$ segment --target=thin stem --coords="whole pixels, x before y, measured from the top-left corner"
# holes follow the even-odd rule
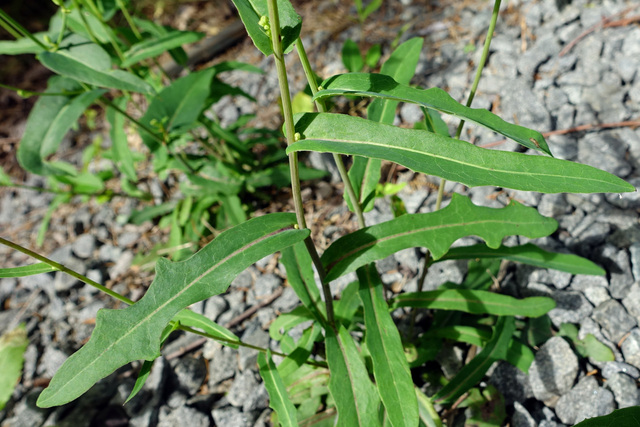
[[[94,287],[120,301],[130,305],[133,304],[133,301],[113,291],[83,275],[60,264],[44,256],[13,242],[0,237],[0,243],[34,258],[51,266],[58,270],[70,275],[75,278],[89,285]]]
[[[49,50],[49,47],[48,47],[34,36],[33,34],[3,11],[4,10],[0,9],[0,20],[4,20],[7,24],[15,29],[15,31],[12,31],[3,25],[3,27],[15,37],[16,36],[16,32],[21,34],[23,36],[18,38],[27,37],[33,41],[43,49],[45,50]]]
[[[142,36],[137,26],[133,20],[126,7],[122,0],[116,0],[116,3],[123,15],[134,35],[138,40],[142,40]]]
[[[72,0],[73,5],[78,9],[79,13],[80,16],[86,30],[92,42],[99,45],[100,43],[99,41],[88,24],[88,23],[80,7],[78,0]]]
[[[289,87],[281,39],[279,18],[276,0],[267,0],[273,53],[276,66],[281,96],[283,116],[285,124],[285,135],[288,146],[295,141],[295,133]],[[301,230],[307,228],[301,194],[298,159],[297,153],[293,152],[289,156],[292,192],[298,226]],[[320,277],[327,311],[327,319],[330,326],[335,326],[334,318],[333,300],[329,286],[325,279],[326,275],[313,241],[308,236],[305,243]]]
[[[125,193],[115,192],[108,190],[99,193],[93,194],[81,193],[47,188],[43,188],[34,186],[25,185],[21,184],[12,183],[7,185],[3,184],[0,184],[0,188],[12,188],[28,190],[35,191],[40,193],[61,194],[68,194],[71,196],[88,196],[99,197],[104,196],[129,198],[138,200],[141,198],[135,197]]]
[[[333,157],[345,186],[345,190],[352,202],[353,209],[356,215],[360,229],[366,226],[361,205],[360,205],[342,158],[339,154],[333,152]],[[314,96],[318,91],[318,85],[313,71],[301,38],[298,38],[295,43],[297,52],[312,93]],[[326,106],[323,100],[316,100],[315,103],[317,110],[322,113],[327,111]]]
[[[66,8],[62,8],[61,10],[62,20],[60,31],[58,35],[58,37],[56,41],[56,47],[59,47],[62,42],[66,27],[67,23],[67,18],[70,11]]]

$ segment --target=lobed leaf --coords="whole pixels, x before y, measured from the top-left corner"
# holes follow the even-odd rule
[[[313,99],[346,94],[388,99],[404,102],[414,103],[432,109],[481,125],[517,142],[526,147],[552,155],[544,138],[540,133],[533,130],[506,122],[496,115],[484,109],[473,109],[457,102],[445,91],[439,88],[424,89],[414,88],[401,83],[384,74],[362,73],[350,73],[331,77],[321,84],[324,90],[317,93]]]
[[[502,316],[513,316],[536,317],[542,316],[555,307],[555,301],[547,297],[529,297],[521,299],[488,291],[460,289],[447,289],[430,291],[407,293],[399,295],[391,301],[390,306],[393,310],[400,307],[414,307],[434,309],[462,311],[473,314],[488,314]]]
[[[268,17],[268,13],[267,0],[232,0],[248,33],[254,44],[265,56],[270,56],[273,52],[271,40],[263,28],[259,24],[261,17]],[[302,23],[302,19],[295,11],[289,0],[277,0],[277,4],[281,29],[283,49],[285,53],[289,51],[300,34]]]
[[[494,362],[505,358],[509,342],[515,329],[515,322],[513,317],[499,317],[495,326],[493,334],[491,339],[479,354],[478,354],[456,374],[454,378],[446,385],[433,397],[433,401],[442,404],[448,404],[452,403],[460,396],[480,381],[488,369]]]
[[[372,358],[373,370],[377,388],[385,408],[387,416],[394,427],[405,426],[414,426],[418,424],[418,405],[415,397],[413,381],[399,332],[389,312],[388,306],[383,293],[383,285],[374,264],[369,264],[357,270],[360,285],[359,290],[359,295],[363,303],[366,334],[365,341]]]
[[[327,280],[333,280],[375,260],[382,259],[400,250],[412,247],[426,246],[436,260],[445,255],[453,242],[462,237],[476,235],[484,239],[490,247],[498,247],[504,237],[511,235],[525,235],[531,238],[541,237],[551,234],[557,227],[556,221],[542,216],[535,209],[524,206],[515,201],[501,209],[475,206],[468,198],[454,193],[452,199],[446,208],[432,213],[405,215],[383,223],[361,229],[336,240],[322,255],[321,260],[327,271]]]
[[[158,37],[145,39],[142,41],[131,46],[129,50],[124,53],[125,59],[121,65],[123,67],[128,67],[142,60],[158,56],[166,51],[180,47],[185,44],[189,44],[199,40],[205,35],[202,33],[174,30],[166,33]]]
[[[329,389],[337,408],[338,414],[338,426],[371,427],[380,425],[378,417],[379,398],[377,390],[371,382],[366,368],[352,338],[343,326],[339,326],[338,335],[330,327],[326,331],[326,336],[325,340],[327,357],[330,373]]]
[[[295,116],[296,128],[303,139],[289,146],[286,152],[307,151],[328,152],[363,156],[388,160],[405,166],[415,171],[437,176],[472,187],[487,185],[547,193],[629,192],[635,190],[632,185],[613,175],[593,167],[553,158],[479,148],[466,142],[419,130],[398,128],[347,115],[322,113],[303,113]]]
[[[58,271],[58,269],[46,263],[41,262],[34,264],[25,266],[9,268],[0,268],[0,278],[21,277],[45,273],[56,271]]]
[[[266,356],[262,353],[258,353],[258,364],[261,377],[262,377],[270,398],[269,406],[276,412],[281,426],[286,427],[298,427],[296,409],[289,397],[285,386],[271,357],[269,349]]]
[[[547,268],[576,274],[603,275],[606,273],[603,269],[587,259],[575,255],[549,252],[548,252],[530,243],[524,245],[512,247],[501,246],[493,249],[481,244],[470,246],[452,248],[441,258],[435,262],[457,259],[496,258],[505,259],[542,268]]]
[[[300,241],[308,236],[308,230],[291,229],[295,223],[295,214],[279,213],[255,218],[222,233],[197,253],[185,261],[173,263],[163,258],[159,259],[156,265],[156,277],[144,297],[131,306],[121,310],[100,310],[97,315],[96,327],[88,343],[66,361],[40,396],[37,403],[41,408],[60,405],[75,399],[97,382],[121,366],[134,360],[152,360],[159,355],[161,333],[170,320],[182,309],[194,303],[225,291],[233,279],[243,270],[263,257]]]

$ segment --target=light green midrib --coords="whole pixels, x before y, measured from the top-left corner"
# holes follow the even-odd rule
[[[369,145],[377,147],[392,148],[441,160],[444,160],[464,166],[493,173],[501,173],[533,177],[546,177],[561,178],[571,180],[611,184],[610,182],[587,177],[578,177],[572,176],[568,177],[563,175],[525,172],[514,171],[499,169],[493,169],[473,164],[431,153],[427,153],[420,151],[400,146],[368,141],[359,141],[342,139],[318,138],[310,138],[299,141],[301,142],[306,141],[331,142],[351,144]]]

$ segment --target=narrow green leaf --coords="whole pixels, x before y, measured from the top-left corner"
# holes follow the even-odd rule
[[[347,39],[344,43],[342,49],[342,61],[346,69],[350,72],[358,72],[362,70],[364,66],[364,61],[360,52],[358,45],[351,39]]]
[[[266,57],[273,53],[271,41],[265,30],[259,23],[263,16],[268,18],[267,0],[232,0],[238,11],[241,19],[248,33],[255,45]],[[299,36],[302,24],[302,19],[295,11],[289,0],[277,0],[281,31],[283,38],[282,42],[285,53],[291,50],[295,41]]]
[[[371,382],[366,368],[352,338],[344,327],[340,325],[338,335],[330,328],[326,330],[326,345],[327,359],[331,373],[329,385],[330,392],[338,411],[338,426],[348,426],[371,427],[380,425],[378,417],[379,398],[377,390]]]
[[[56,52],[51,52],[45,51],[37,55],[38,60],[47,68],[63,76],[71,78],[81,82],[101,87],[103,87],[149,94],[154,92],[153,87],[135,75],[119,69],[107,69],[99,68],[94,64],[79,60],[75,53],[73,56],[63,49]],[[93,45],[90,49],[103,49],[97,45]]]
[[[258,363],[260,374],[264,381],[265,386],[268,392],[270,399],[269,405],[276,413],[281,426],[286,427],[297,427],[298,423],[295,407],[289,398],[286,388],[271,357],[270,351],[268,351],[266,356],[262,353],[258,353]]]
[[[640,406],[636,406],[614,410],[613,412],[605,416],[595,417],[587,419],[575,425],[574,427],[608,427],[631,426],[640,425]]]
[[[110,133],[112,144],[113,161],[121,173],[132,182],[137,182],[137,176],[133,160],[133,155],[130,149],[125,129],[125,117],[111,107],[107,107],[106,116],[111,128]],[[113,101],[114,105],[122,110],[126,111],[127,100],[124,96]]]
[[[182,127],[189,126],[197,120],[205,106],[210,94],[211,83],[215,73],[215,69],[209,68],[189,75],[176,80],[169,86],[165,88],[153,98],[146,112],[140,122],[153,130],[157,138],[163,139],[163,133],[169,133]],[[139,131],[143,141],[153,152],[160,146],[158,140],[141,128]]]
[[[454,378],[433,397],[433,401],[442,404],[448,404],[452,403],[460,396],[480,381],[491,365],[496,361],[505,358],[509,342],[515,329],[515,322],[513,317],[499,317],[494,330],[492,338],[483,349],[483,350],[459,371]]]
[[[314,319],[313,317],[308,309],[303,306],[298,306],[288,313],[280,314],[270,325],[269,330],[269,334],[272,339],[279,341],[283,339],[288,330],[300,324]]]
[[[289,146],[286,152],[307,151],[330,152],[353,155],[360,155],[392,161],[415,171],[437,176],[472,187],[487,185],[548,193],[570,192],[574,193],[597,192],[625,192],[634,191],[634,187],[618,177],[593,167],[554,158],[479,148],[466,142],[419,130],[398,128],[347,115],[322,113],[306,113],[295,117],[297,130],[303,139]]]
[[[183,45],[193,43],[201,39],[205,35],[202,33],[174,30],[156,38],[149,38],[133,45],[128,51],[124,53],[125,59],[121,67],[128,67],[142,60],[158,56],[166,51],[180,47]]]
[[[353,321],[355,314],[362,305],[362,300],[358,297],[359,281],[354,281],[344,288],[340,296],[340,299],[334,303],[334,309],[336,318],[340,320],[344,325],[348,325]]]
[[[370,47],[365,56],[365,61],[366,65],[370,68],[375,68],[382,55],[381,46],[380,44],[375,44]]]
[[[22,368],[24,360],[24,353],[29,343],[24,325],[21,325],[10,331],[6,332],[0,336],[0,365],[3,369],[0,369],[0,410],[2,410],[7,402],[10,398],[16,385],[22,374]]]
[[[364,306],[364,313],[366,333],[365,340],[371,355],[376,385],[389,419],[394,427],[405,426],[415,426],[418,422],[418,407],[415,397],[413,381],[404,351],[401,338],[397,328],[390,314],[383,292],[383,285],[374,264],[369,264],[357,270],[358,278],[360,283],[359,294]]]
[[[505,236],[512,235],[525,235],[531,238],[543,237],[552,233],[557,227],[556,221],[542,216],[535,209],[523,206],[514,200],[505,208],[498,209],[476,206],[466,197],[454,193],[450,203],[446,208],[432,213],[405,215],[383,223],[361,229],[338,239],[325,251],[321,258],[323,264],[327,270],[327,280],[332,280],[373,261],[384,258],[402,249],[424,246],[429,249],[434,259],[439,259],[448,251],[452,243],[464,236],[476,235],[484,239],[490,247],[498,247]]]
[[[216,323],[202,314],[196,313],[189,309],[184,309],[173,317],[172,321],[177,322],[181,325],[199,329],[211,335],[220,339],[223,344],[236,349],[239,345],[230,343],[227,341],[239,341],[239,339],[236,335],[226,328]]]
[[[322,337],[321,332],[322,329],[318,323],[313,323],[311,326],[303,331],[302,335],[296,344],[296,347],[292,349],[282,349],[290,354],[283,359],[281,363],[278,366],[278,370],[286,385],[289,385],[293,382],[291,378],[298,369],[304,365],[304,362],[308,360],[314,345],[317,340]]]
[[[529,297],[521,299],[488,291],[459,289],[449,289],[400,294],[390,304],[392,309],[403,307],[413,307],[460,311],[475,314],[489,314],[501,316],[514,316],[535,317],[542,316],[555,307],[555,301],[547,297]]]
[[[353,163],[349,170],[348,174],[355,193],[359,198],[359,203],[364,213],[373,209],[374,205],[376,188],[381,176],[381,160],[359,156],[353,156]],[[353,211],[353,206],[348,194],[345,191],[344,196],[350,210]]]
[[[584,339],[575,341],[576,349],[581,356],[585,357],[589,357],[601,362],[614,361],[615,357],[613,351],[609,347],[602,343],[592,334],[587,334]]]
[[[58,164],[48,163],[45,159],[56,152],[63,138],[70,128],[75,124],[86,108],[105,92],[105,90],[94,90],[76,95],[43,96],[37,101],[28,118],[25,130],[17,151],[17,158],[21,166],[26,170],[38,175],[53,175],[66,173],[66,169],[62,169]],[[45,93],[58,93],[83,91],[78,83],[68,79],[55,76],[49,79],[49,84]]]
[[[134,360],[152,360],[159,355],[160,336],[167,323],[182,309],[196,302],[225,291],[233,279],[247,267],[267,255],[301,241],[309,235],[308,230],[292,230],[296,215],[280,212],[255,218],[222,233],[187,261],[173,263],[161,257],[156,264],[156,277],[144,297],[131,306],[121,310],[100,310],[97,315],[96,326],[89,342],[66,361],[40,396],[37,403],[42,407],[61,405],[75,399],[97,382],[121,366]]]
[[[602,275],[606,273],[603,269],[587,259],[575,255],[549,252],[548,252],[530,243],[524,245],[512,247],[501,246],[494,249],[489,248],[485,245],[481,244],[470,246],[452,248],[441,258],[436,262],[455,259],[494,258],[500,258],[535,266],[543,268],[548,268],[575,274]]]
[[[49,265],[45,263],[38,263],[30,265],[25,266],[10,268],[0,268],[0,278],[21,277],[45,273],[56,271],[58,271],[58,269]]]
[[[303,305],[312,313],[315,319],[320,322],[324,322],[325,316],[321,311],[322,303],[319,290],[315,280],[311,257],[304,243],[299,243],[283,250],[281,261],[286,270],[288,281]]]
[[[417,104],[446,113],[467,121],[481,125],[517,142],[526,147],[552,155],[543,136],[538,132],[516,125],[507,122],[487,110],[469,108],[457,102],[446,92],[440,88],[422,89],[414,88],[398,82],[391,77],[383,74],[353,73],[334,76],[322,83],[323,90],[316,94],[315,99],[344,94],[358,95],[378,98],[391,99],[402,102],[409,102]]]

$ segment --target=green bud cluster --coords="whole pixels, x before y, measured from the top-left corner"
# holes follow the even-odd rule
[[[268,37],[271,38],[272,35],[268,17],[263,15],[260,19],[258,23],[264,30]]]

